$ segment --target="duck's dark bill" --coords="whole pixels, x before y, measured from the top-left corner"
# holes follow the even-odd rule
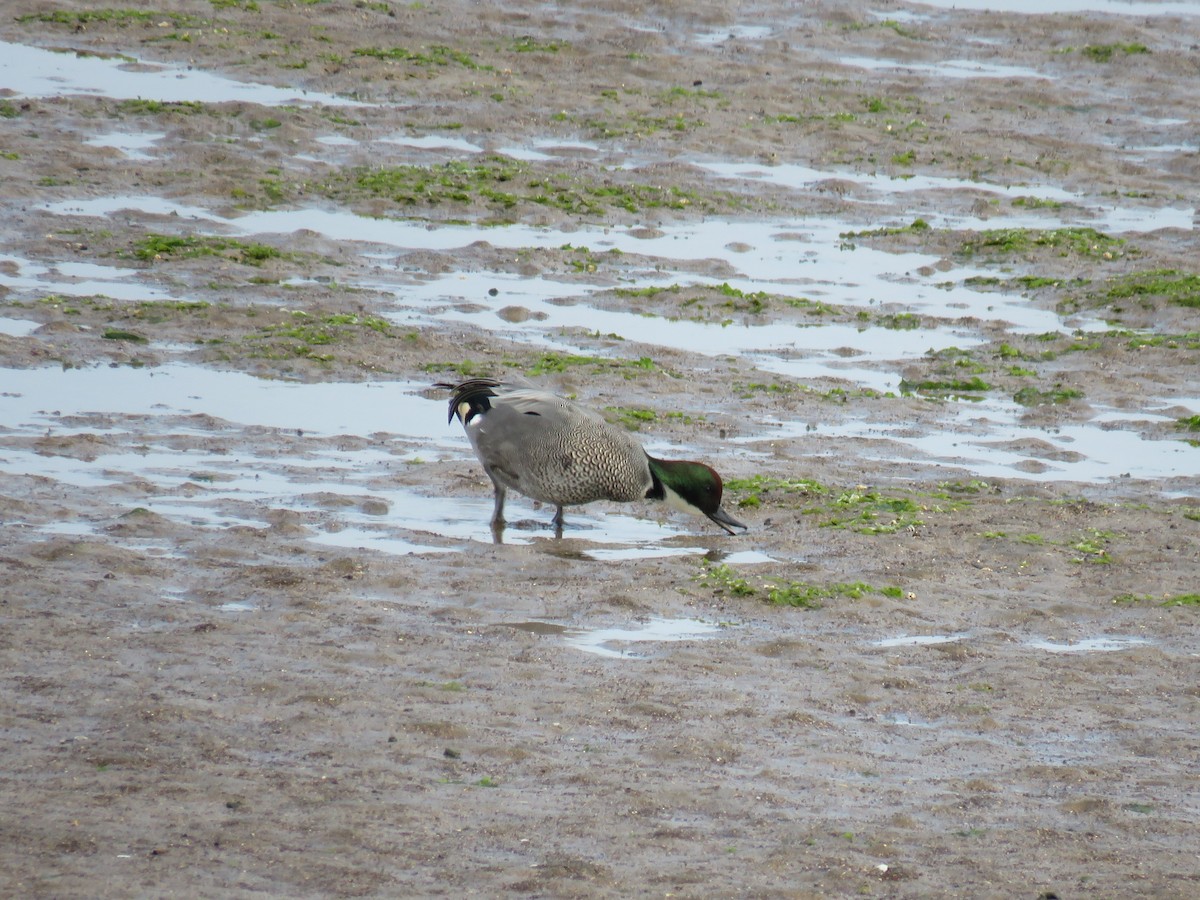
[[[748,530],[748,526],[735,519],[720,508],[708,516],[713,521],[722,527],[730,534],[735,534],[734,529]]]

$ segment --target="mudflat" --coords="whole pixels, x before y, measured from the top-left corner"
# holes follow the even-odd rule
[[[0,881],[5,896],[1195,897],[1200,891],[1200,627],[1200,284],[1194,223],[1200,177],[1195,94],[1200,17],[1188,4],[1101,4],[1087,12],[1005,13],[901,3],[596,3],[174,2],[150,9],[14,0],[0,22],[0,172],[5,183],[0,261],[0,651],[3,661]],[[568,509],[564,539],[553,538],[550,510],[511,496],[504,544],[490,540],[491,489],[433,382],[517,373],[635,428],[655,454],[707,460],[726,478],[726,507],[751,528],[739,537],[649,503]]]

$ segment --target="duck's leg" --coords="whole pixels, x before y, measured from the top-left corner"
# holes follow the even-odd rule
[[[493,478],[495,498],[494,510],[490,525],[494,543],[503,544],[503,535],[506,523],[503,515],[503,511],[506,497],[506,488]]]
[[[494,488],[494,510],[491,522],[493,529],[498,528],[503,529],[505,523],[505,519],[503,514],[506,498],[507,490],[505,486],[489,472]]]
[[[556,513],[552,520],[555,527],[555,538],[561,538],[562,536],[564,523],[563,505],[556,505]]]

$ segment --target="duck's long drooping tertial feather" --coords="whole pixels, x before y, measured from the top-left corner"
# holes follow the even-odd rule
[[[448,419],[459,418],[497,493],[492,526],[502,527],[505,495],[508,488],[556,507],[555,523],[561,528],[563,507],[601,500],[628,502],[647,498],[668,501],[682,509],[705,515],[731,533],[733,528],[746,528],[721,509],[722,481],[715,471],[700,463],[665,461],[650,457],[631,434],[606,422],[598,413],[555,395],[529,386],[486,379],[471,379],[456,385],[439,385],[452,389]]]

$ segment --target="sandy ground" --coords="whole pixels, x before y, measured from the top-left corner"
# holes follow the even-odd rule
[[[569,896],[1192,897],[1200,894],[1199,450],[1187,440],[1200,353],[1195,292],[1112,290],[1164,269],[1177,286],[1197,277],[1189,210],[1199,188],[1195,101],[1200,19],[1138,14],[1002,15],[884,3],[727,4],[594,2],[575,12],[540,4],[179,2],[135,18],[92,3],[16,0],[0,22],[0,41],[200,68],[246,81],[356,97],[375,106],[221,104],[154,107],[103,97],[9,97],[0,108],[4,273],[16,277],[22,261],[131,267],[175,299],[151,303],[0,287],[0,315],[29,323],[28,333],[0,334],[0,357],[12,381],[37,371],[156,373],[183,362],[216,373],[417,391],[426,424],[326,435],[152,409],[0,423],[1,651],[0,891],[6,896]],[[712,462],[735,484],[726,503],[752,530],[730,539],[702,521],[599,504],[554,541],[547,511],[516,502],[510,544],[487,543],[490,490],[427,384],[468,372],[537,372],[545,349],[462,320],[482,297],[445,305],[446,318],[404,326],[383,318],[396,295],[374,284],[464,270],[488,278],[546,275],[604,290],[655,272],[655,253],[604,255],[571,247],[405,252],[310,229],[239,236],[167,213],[74,214],[44,205],[148,194],[234,218],[253,210],[333,209],[420,223],[604,224],[653,237],[671,224],[838,215],[856,232],[906,225],[926,210],[919,188],[866,202],[861,181],[832,178],[790,189],[705,174],[704,159],[965,181],[938,195],[939,213],[985,220],[1013,204],[969,183],[1047,185],[1162,217],[1168,227],[1127,233],[1097,220],[1082,242],[976,245],[982,228],[903,228],[845,239],[896,254],[916,248],[947,260],[907,279],[931,281],[973,252],[984,289],[1027,297],[1030,310],[1062,316],[1062,331],[1043,336],[964,313],[916,314],[915,328],[953,323],[981,340],[969,373],[947,354],[912,359],[901,374],[912,385],[978,374],[998,393],[1033,386],[1064,402],[1030,403],[1024,422],[1061,430],[1122,410],[1141,436],[1179,451],[1173,473],[1075,483],[1034,478],[1068,456],[1053,441],[1015,441],[1012,477],[992,478],[918,458],[874,459],[867,436],[821,437],[854,421],[940,433],[961,401],[773,375],[738,353],[702,355],[579,330],[573,340],[603,360],[547,371],[541,382],[596,406],[680,412],[639,422],[643,436]],[[601,157],[565,146],[508,174],[493,160],[475,185],[364,185],[384,135],[455,136],[492,150],[550,139],[594,142]],[[595,293],[594,306],[668,316],[787,322],[861,322],[834,285],[812,283],[807,305],[719,292]],[[251,478],[303,481],[339,452],[376,466],[362,490],[313,490],[293,505],[221,493],[204,516],[169,511],[216,492],[243,463]],[[658,525],[664,556],[604,557],[605,522]],[[317,541],[366,516],[407,552]],[[148,161],[82,141],[114,130],[163,134]],[[682,640],[578,645],[607,629],[672,628]],[[1042,75],[958,77],[936,67],[948,59]],[[465,509],[465,538],[411,523]],[[902,282],[870,315],[912,315]],[[720,280],[729,264],[701,259],[673,266]],[[430,163],[437,155],[392,145],[388,163]],[[154,245],[151,236],[199,234],[209,243]],[[228,459],[227,466],[189,470],[188,453]],[[898,60],[910,69],[846,66],[854,58]],[[1175,153],[1132,151],[1152,140],[1187,145]],[[766,421],[812,424],[771,439]],[[1177,398],[1156,416],[1144,415],[1146,397]],[[132,453],[147,460],[143,475],[115,461]],[[533,315],[514,302],[505,321]]]

